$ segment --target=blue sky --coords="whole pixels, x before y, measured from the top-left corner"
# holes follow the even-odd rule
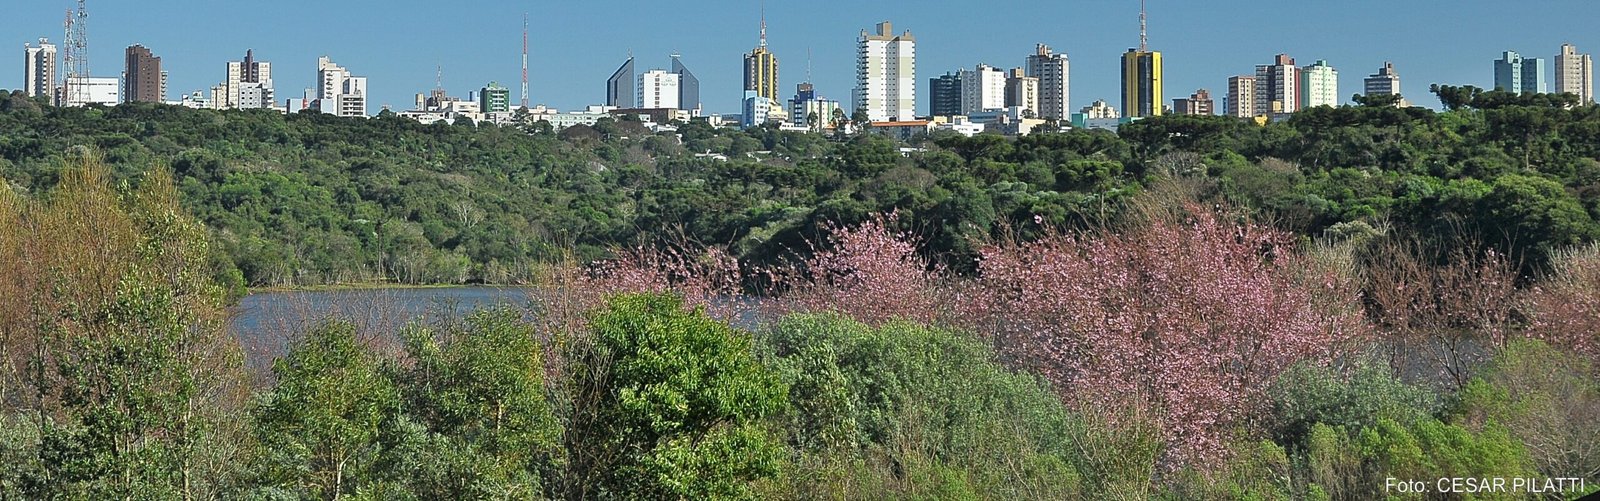
[[[630,51],[637,56],[641,70],[666,66],[674,50],[701,80],[702,98],[709,112],[736,112],[741,88],[741,55],[755,46],[762,3],[756,0],[621,1],[393,0],[90,0],[91,74],[120,75],[123,47],[140,42],[155,51],[170,74],[169,99],[222,81],[226,63],[254,47],[259,58],[273,62],[279,100],[313,86],[316,57],[324,54],[369,80],[373,113],[384,103],[409,109],[414,94],[434,87],[436,65],[443,65],[445,88],[461,97],[494,79],[518,92],[522,13],[531,14],[530,100],[569,110],[604,100],[604,81]],[[1166,54],[1167,100],[1207,87],[1220,99],[1228,76],[1246,73],[1282,51],[1304,65],[1323,58],[1340,70],[1340,93],[1347,98],[1386,60],[1396,62],[1408,97],[1424,106],[1438,104],[1426,91],[1428,83],[1491,85],[1491,61],[1508,48],[1533,57],[1552,58],[1562,42],[1576,43],[1583,52],[1600,52],[1600,0],[1479,1],[1353,0],[1150,0],[1150,44]],[[1137,0],[991,0],[980,2],[946,0],[817,0],[809,2],[767,2],[769,45],[779,58],[785,96],[805,77],[809,49],[813,81],[822,95],[847,102],[853,81],[854,38],[878,21],[893,20],[897,31],[910,29],[918,39],[919,108],[926,112],[926,79],[977,63],[1016,68],[1040,41],[1068,54],[1072,63],[1071,98],[1074,109],[1100,98],[1117,104],[1119,54],[1138,43]],[[0,89],[21,87],[21,45],[44,35],[59,44],[67,0],[9,0],[0,23],[0,41],[13,47],[0,66]]]

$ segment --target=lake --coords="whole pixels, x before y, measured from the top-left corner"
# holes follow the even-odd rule
[[[527,305],[530,289],[515,287],[452,287],[448,288],[375,289],[263,292],[250,294],[234,309],[229,328],[244,348],[247,366],[254,370],[266,370],[274,358],[283,354],[292,336],[297,336],[319,323],[330,318],[354,322],[360,331],[369,335],[392,334],[411,321],[452,314],[463,314],[476,309],[501,305],[523,308]]]

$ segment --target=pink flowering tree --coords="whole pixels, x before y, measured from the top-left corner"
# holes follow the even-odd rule
[[[768,313],[778,315],[794,312],[836,312],[871,325],[877,325],[897,318],[924,324],[948,323],[954,311],[949,306],[943,269],[932,265],[917,253],[918,241],[913,235],[891,229],[897,218],[891,214],[872,219],[856,227],[829,226],[830,235],[822,245],[814,245],[812,256],[799,265],[773,274],[782,293]]]
[[[1226,455],[1226,445],[1236,431],[1257,431],[1269,405],[1262,391],[1279,372],[1302,360],[1326,360],[1347,340],[1362,333],[1364,324],[1352,285],[1336,273],[1318,271],[1292,250],[1292,236],[1254,224],[1231,224],[1212,211],[1190,206],[1183,221],[1158,221],[1121,235],[1052,235],[1031,243],[993,246],[983,252],[978,300],[988,303],[984,316],[970,318],[976,329],[990,336],[1003,356],[1042,372],[1068,399],[1090,407],[1152,406],[1168,443],[1164,465],[1207,464]]]
[[[1569,349],[1600,364],[1600,243],[1558,254],[1553,263],[1553,272],[1526,292],[1523,302],[1530,318],[1526,334],[1554,345]]]

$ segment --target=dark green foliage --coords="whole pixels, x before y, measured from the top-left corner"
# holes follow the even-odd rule
[[[782,443],[767,430],[763,420],[783,408],[785,386],[753,357],[750,337],[699,312],[686,310],[681,300],[667,295],[631,295],[612,298],[605,307],[590,314],[587,338],[577,342],[570,360],[569,402],[572,408],[565,435],[568,465],[564,496],[570,499],[621,498],[664,499],[752,498],[751,482],[776,474]]]

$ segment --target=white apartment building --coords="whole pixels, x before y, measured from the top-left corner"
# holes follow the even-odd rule
[[[1070,63],[1066,54],[1055,54],[1048,45],[1038,44],[1034,55],[1030,55],[1027,59],[1026,76],[1038,78],[1038,117],[1045,119],[1054,119],[1064,123],[1071,119],[1069,92]]]
[[[637,107],[644,109],[678,109],[680,102],[680,75],[660,69],[654,69],[641,74],[638,82],[637,93]]]
[[[1555,59],[1555,91],[1561,93],[1570,93],[1578,96],[1581,104],[1591,104],[1596,101],[1593,86],[1593,63],[1591,55],[1577,53],[1574,44],[1563,44]]]
[[[1256,116],[1255,77],[1246,75],[1229,77],[1228,90],[1225,98],[1224,115],[1242,118],[1252,118]]]
[[[25,43],[25,80],[23,89],[26,95],[34,97],[46,97],[54,99],[57,74],[57,47],[44,38],[40,38],[38,47]]]
[[[876,25],[876,33],[870,34],[863,30],[858,38],[857,81],[854,93],[853,110],[865,112],[870,121],[877,122],[914,119],[916,111],[915,39],[909,31],[894,36],[891,22],[886,21]]]
[[[982,111],[1003,109],[1006,105],[1006,84],[1007,76],[1005,71],[985,64],[978,64],[975,70],[962,70],[960,79],[961,83],[962,102],[961,113],[967,115]]]
[[[367,117],[367,77],[353,76],[349,70],[332,62],[326,55],[318,59],[318,70],[317,107],[324,113],[328,113],[343,117]]]
[[[1301,72],[1301,109],[1319,106],[1338,106],[1340,99],[1338,93],[1338,71],[1323,60],[1318,60],[1314,64],[1304,67]]]

